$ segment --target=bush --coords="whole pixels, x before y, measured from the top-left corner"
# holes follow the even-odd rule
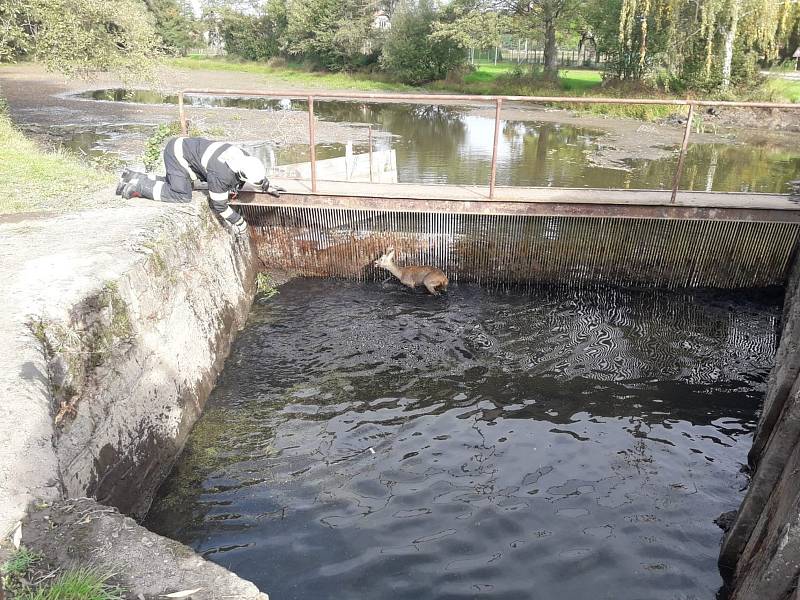
[[[371,17],[360,0],[315,0],[291,3],[287,18],[286,49],[289,54],[302,56],[304,60],[330,71],[346,71],[370,63],[371,57],[363,52],[370,42],[371,30]]]
[[[416,6],[405,4],[395,15],[391,29],[386,37],[380,58],[380,64],[383,69],[404,83],[416,85],[444,78],[450,72],[460,67],[465,63],[465,54],[452,40],[430,37],[435,16],[433,7],[429,0],[421,0]]]
[[[282,42],[287,26],[287,17],[284,3],[272,1],[268,3],[263,13],[257,15],[245,14],[232,9],[224,9],[220,11],[217,25],[220,35],[224,41],[227,52],[246,60],[265,61],[277,56],[282,50]]]

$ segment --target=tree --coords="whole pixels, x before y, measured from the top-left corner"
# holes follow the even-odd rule
[[[371,33],[372,15],[370,8],[371,4],[366,0],[304,0],[291,2],[287,16],[286,49],[289,54],[299,55],[313,61],[327,69],[337,71],[350,69],[366,62],[364,51]]]
[[[494,0],[495,7],[508,13],[534,22],[542,31],[544,40],[544,73],[551,78],[557,78],[558,72],[558,55],[557,34],[573,17],[579,7],[579,0]]]
[[[460,2],[456,1],[448,5],[441,19],[432,23],[431,40],[450,40],[463,50],[471,48],[486,48],[499,45],[501,40],[501,34],[509,28],[510,24],[506,18],[496,12],[483,9],[473,3]]]
[[[155,18],[156,31],[162,41],[162,50],[171,53],[182,52],[199,43],[201,38],[198,26],[191,7],[187,0],[145,0],[146,5]]]
[[[12,0],[0,0],[0,62],[13,61],[31,50],[31,25],[30,20],[32,11],[31,2],[22,0],[18,1]]]
[[[6,38],[0,44],[6,57],[14,58],[21,53],[31,54],[50,68],[71,76],[87,77],[98,71],[112,71],[129,76],[141,76],[151,72],[159,45],[152,18],[141,0],[107,0],[101,3],[94,0],[0,0],[0,14],[4,20],[3,27],[12,33],[12,50],[9,54]]]
[[[449,71],[465,62],[465,55],[459,44],[443,28],[434,33],[434,25],[437,15],[431,0],[420,0],[416,3],[404,2],[398,7],[392,21],[392,27],[384,42],[380,60],[381,67],[402,81],[415,85],[445,77]]]
[[[215,19],[219,34],[224,41],[227,52],[248,60],[263,61],[278,55],[285,45],[285,34],[287,27],[287,19],[286,4],[284,0],[269,0],[266,5],[253,14],[247,14],[231,8],[220,8]]]

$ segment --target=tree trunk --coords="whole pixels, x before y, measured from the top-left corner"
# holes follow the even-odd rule
[[[731,18],[729,26],[725,33],[724,48],[724,55],[722,69],[722,82],[721,86],[723,90],[727,90],[730,85],[734,44],[737,33],[740,6],[741,0],[731,0]]]
[[[543,23],[545,36],[544,57],[544,72],[547,77],[557,78],[558,72],[558,68],[556,34],[555,20],[546,18]]]

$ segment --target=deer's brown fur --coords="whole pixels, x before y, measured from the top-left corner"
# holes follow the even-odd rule
[[[411,266],[401,267],[394,262],[395,251],[389,248],[385,254],[375,261],[375,266],[389,270],[401,283],[413,289],[418,285],[423,285],[432,295],[439,295],[439,291],[446,291],[448,284],[448,278],[442,270],[431,266]]]

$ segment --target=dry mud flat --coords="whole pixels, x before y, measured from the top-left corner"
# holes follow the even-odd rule
[[[139,126],[138,131],[127,135],[115,135],[106,146],[127,156],[140,156],[149,131],[159,124],[174,121],[178,118],[177,106],[98,101],[74,98],[74,94],[93,89],[125,86],[124,82],[109,76],[101,76],[90,82],[71,82],[47,72],[39,66],[26,64],[0,68],[0,86],[9,103],[14,121],[39,139],[54,142],[69,129]],[[508,103],[501,116],[508,120],[562,123],[606,132],[595,151],[589,155],[589,160],[600,166],[620,167],[626,159],[657,159],[671,155],[682,140],[685,122],[680,116],[661,123],[646,123],[635,119],[609,118],[575,113],[569,110]],[[308,119],[305,111],[266,111],[230,108],[190,108],[186,109],[190,119],[201,128],[235,140],[249,141],[269,139],[281,145],[304,143],[308,140]],[[713,115],[703,113],[704,128],[714,133],[692,133],[692,143],[729,143],[753,141],[792,150],[796,144],[790,133],[800,131],[800,110],[724,109]],[[190,71],[164,68],[153,88],[166,93],[188,88],[262,90],[274,90],[277,86],[262,75],[219,71]],[[317,143],[365,142],[367,135],[366,128],[359,125],[316,120]],[[494,119],[494,107],[488,103],[472,108],[472,114]],[[280,90],[293,91],[291,86],[279,84]],[[678,107],[677,112],[682,115],[684,108]],[[455,99],[451,104],[464,104]]]

